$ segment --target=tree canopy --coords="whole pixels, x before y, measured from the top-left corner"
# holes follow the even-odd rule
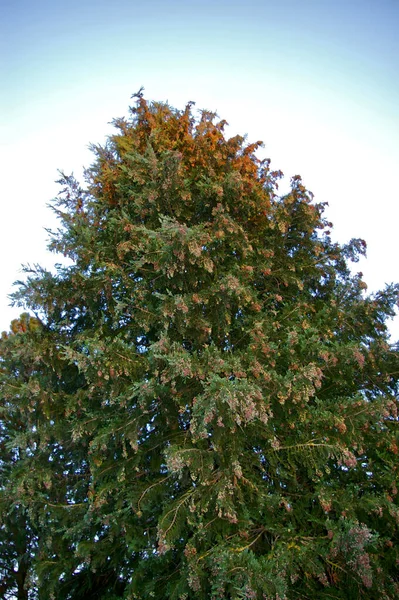
[[[393,284],[369,296],[361,273],[354,273],[350,264],[365,254],[365,243],[355,238],[344,246],[333,241],[322,203],[317,203],[296,175],[287,194],[277,193],[281,173],[255,155],[261,143],[248,143],[243,136],[226,137],[226,123],[209,111],[195,112],[191,102],[184,110],[145,100],[139,91],[127,118],[114,120],[116,131],[103,146],[93,146],[94,162],[86,172],[84,188],[73,177],[61,174],[61,192],[53,204],[61,227],[51,234],[49,248],[69,259],[51,272],[39,267],[30,268],[13,301],[27,310],[0,342],[0,549],[0,583],[5,598],[70,600],[82,598],[183,600],[220,599],[394,599],[399,597],[398,414],[399,351],[390,341],[386,323],[394,314],[399,288]]]

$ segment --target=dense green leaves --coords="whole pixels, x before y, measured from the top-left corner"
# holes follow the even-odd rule
[[[61,176],[62,190],[54,206],[60,220],[60,230],[52,234],[50,247],[70,259],[70,266],[59,266],[55,274],[35,268],[14,298],[38,317],[24,317],[1,342],[2,454],[1,508],[3,517],[1,535],[11,537],[15,554],[4,557],[4,574],[23,554],[29,564],[24,586],[31,598],[153,598],[177,600],[199,599],[396,598],[399,593],[397,574],[399,506],[396,486],[398,442],[397,390],[399,354],[389,343],[386,320],[393,315],[399,287],[393,285],[369,297],[360,273],[353,275],[348,263],[365,253],[364,241],[354,240],[344,247],[331,241],[322,203],[316,205],[298,176],[293,178],[289,194],[277,196],[279,174],[254,156],[259,143],[248,145],[243,137],[225,138],[224,123],[206,111],[195,118],[190,104],[182,113],[164,104],[147,103],[139,93],[128,119],[115,120],[117,132],[104,147],[93,147],[95,161],[87,173],[85,190],[71,176]],[[17,517],[21,523],[22,546],[11,532],[11,524]]]

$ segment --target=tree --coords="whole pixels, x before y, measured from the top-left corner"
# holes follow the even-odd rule
[[[353,275],[348,263],[365,254],[365,242],[355,239],[343,246],[332,241],[323,205],[315,203],[297,175],[292,180],[289,194],[277,195],[280,173],[254,155],[261,143],[249,144],[240,136],[225,138],[225,122],[205,110],[196,119],[191,103],[181,112],[165,104],[147,102],[139,92],[128,119],[114,120],[117,131],[104,146],[94,146],[95,161],[87,172],[85,189],[71,176],[61,175],[62,190],[54,206],[62,227],[52,234],[50,248],[71,260],[68,266],[58,265],[55,274],[35,267],[15,295],[15,301],[35,313],[41,325],[36,332],[24,332],[34,368],[23,402],[17,394],[13,402],[20,405],[29,435],[39,436],[33,456],[22,457],[11,478],[31,513],[41,551],[35,558],[38,597],[156,599],[278,598],[395,598],[399,595],[398,562],[397,429],[398,349],[390,344],[385,320],[393,315],[399,289],[395,284],[374,295],[367,295],[361,272]],[[2,376],[5,391],[16,376],[5,363]],[[28,418],[33,394],[37,420],[34,428]],[[1,343],[7,349],[12,335]]]
[[[19,404],[23,387],[28,385],[34,368],[33,356],[29,354],[29,349],[20,347],[21,335],[28,330],[33,331],[37,326],[37,321],[26,313],[11,323],[10,335],[3,333],[0,349],[0,373],[8,379],[7,390],[3,385],[0,409],[1,420],[0,425],[0,592],[3,598],[15,598],[22,600],[35,597],[28,592],[31,588],[32,565],[37,540],[27,508],[21,501],[20,494],[15,492],[10,476],[17,472],[23,457],[28,450],[25,441],[20,445],[19,440],[33,427],[34,417],[22,416]]]

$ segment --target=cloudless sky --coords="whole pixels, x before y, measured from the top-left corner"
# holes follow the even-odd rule
[[[20,263],[39,263],[50,268],[60,258],[47,252],[45,227],[56,228],[56,221],[46,205],[57,193],[57,168],[81,177],[83,167],[91,165],[90,142],[101,143],[112,130],[109,121],[126,114],[131,95],[144,85],[146,98],[167,101],[179,109],[192,99],[198,108],[214,110],[229,122],[229,134],[248,134],[249,141],[264,140],[263,155],[271,158],[273,168],[283,170],[287,180],[298,172],[317,200],[329,202],[327,217],[334,222],[333,236],[341,242],[360,236],[368,241],[368,258],[359,265],[372,292],[399,278],[397,250],[399,211],[399,0],[197,0],[79,0],[0,0],[1,103],[0,107],[1,175],[0,208],[1,229],[0,328],[5,330],[22,309],[8,307],[13,281],[22,277]],[[394,339],[399,338],[399,318],[390,327]]]

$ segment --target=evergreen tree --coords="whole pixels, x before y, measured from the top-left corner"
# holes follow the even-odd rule
[[[39,598],[210,599],[398,598],[398,428],[397,405],[399,353],[390,343],[385,320],[393,315],[399,289],[395,284],[374,295],[367,295],[361,273],[353,275],[348,265],[366,252],[364,241],[353,239],[345,246],[332,242],[323,204],[316,204],[298,176],[293,178],[289,194],[278,196],[279,173],[254,155],[261,143],[249,144],[240,136],[225,138],[225,122],[205,110],[196,119],[191,103],[181,112],[165,104],[147,102],[139,92],[128,119],[114,120],[117,131],[104,146],[94,146],[95,161],[87,172],[85,189],[71,176],[61,175],[62,190],[54,206],[62,226],[52,234],[50,248],[71,260],[54,273],[35,268],[14,298],[38,317],[38,327],[1,340],[2,388],[6,415],[17,406],[25,435],[14,429],[7,447],[21,448],[18,461],[6,460],[15,496],[7,513],[22,505],[36,531],[35,573]],[[12,346],[16,368],[2,359]],[[22,383],[19,362],[26,364],[28,381]]]
[[[10,335],[3,333],[0,348],[0,374],[8,379],[7,390],[3,386],[0,407],[0,593],[2,598],[24,600],[35,597],[31,592],[34,584],[30,579],[34,576],[32,564],[37,547],[37,538],[27,508],[23,503],[19,491],[13,488],[11,474],[15,478],[24,457],[30,452],[25,437],[34,426],[35,419],[34,415],[24,415],[20,408],[21,390],[28,385],[34,370],[34,358],[26,347],[22,348],[21,343],[22,334],[29,330],[33,332],[38,323],[26,313],[11,323]]]

